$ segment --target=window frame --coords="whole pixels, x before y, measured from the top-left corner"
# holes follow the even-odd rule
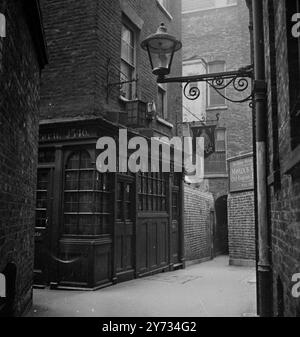
[[[135,80],[137,75],[137,53],[138,37],[138,33],[136,29],[129,21],[124,18],[123,17],[122,22],[121,28],[123,31],[123,27],[132,33],[133,43],[133,64],[131,64],[123,57],[122,50],[122,45],[123,41],[122,36],[122,30],[121,33],[121,42],[120,63],[120,82],[124,82],[124,78],[122,78],[122,74],[125,75],[122,71],[122,63],[123,63],[132,71],[131,75],[131,79],[127,79],[130,80]],[[133,82],[125,84],[123,85],[127,86],[131,86],[131,97],[127,98],[127,92],[125,97],[122,94],[122,88],[123,86],[120,87],[120,99],[124,101],[131,101],[137,99],[138,94],[137,93],[137,83],[133,81]]]
[[[139,172],[138,177],[139,182],[138,201],[138,208],[139,212],[149,212],[164,213],[168,212],[168,178],[167,173],[161,173],[163,172],[155,173],[147,173]]]
[[[167,84],[158,84],[157,89],[157,102],[159,102],[159,93],[161,92],[163,95],[163,110],[161,111],[157,111],[159,117],[165,120],[169,119],[168,118],[168,94],[167,90],[168,88]],[[157,109],[159,109],[159,104],[157,104]]]
[[[224,103],[220,104],[214,104],[216,105],[211,104],[211,94],[212,90],[215,91],[215,89],[213,89],[208,83],[207,94],[207,109],[226,109],[227,107],[227,100],[220,95],[218,94],[223,100],[224,98]],[[221,60],[214,60],[216,61],[212,61],[207,64],[207,69],[209,74],[216,73],[215,71],[211,71],[211,66],[217,64],[223,64],[224,66],[222,72],[226,72],[226,62]],[[226,89],[227,88],[223,89],[223,95],[226,96]]]
[[[215,152],[220,153],[227,153],[227,129],[222,127],[218,127],[217,129],[216,127],[215,134]],[[218,131],[224,131],[224,149],[219,149],[218,146],[218,142],[217,135]]]

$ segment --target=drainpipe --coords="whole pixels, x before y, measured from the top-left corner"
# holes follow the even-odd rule
[[[254,32],[253,36],[254,48],[254,99],[256,118],[256,150],[257,184],[256,188],[257,194],[257,216],[258,238],[258,277],[257,284],[259,293],[258,312],[261,317],[268,317],[272,316],[272,270],[270,256],[268,215],[267,188],[267,133],[267,108],[266,91],[265,68],[264,39],[263,12],[263,1],[259,0],[252,0],[253,18],[253,28]]]

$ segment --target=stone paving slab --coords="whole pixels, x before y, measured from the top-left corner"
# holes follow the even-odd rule
[[[219,257],[214,260],[197,265],[193,265],[184,270],[180,270],[156,275],[123,283],[93,292],[49,290],[34,290],[34,305],[28,316],[37,317],[237,317],[255,315],[256,309],[256,295],[255,268],[229,266],[229,261],[227,257]]]

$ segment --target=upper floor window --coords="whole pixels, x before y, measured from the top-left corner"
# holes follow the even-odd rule
[[[290,107],[291,126],[291,130],[292,148],[294,148],[300,144],[300,134],[299,130],[300,124],[300,38],[293,36],[292,31],[294,24],[293,17],[296,13],[300,13],[300,0],[290,0],[285,2],[286,4],[287,30],[288,63],[289,67],[289,85]]]
[[[158,87],[158,97],[157,102],[158,100],[157,110],[159,117],[164,118],[162,119],[167,119],[168,115],[167,114],[167,85],[165,84],[159,84]]]
[[[211,87],[209,87],[208,94],[208,107],[224,107],[226,103],[226,102],[225,98],[220,95],[216,90]],[[224,72],[225,70],[225,62],[221,61],[219,61],[215,62],[209,63],[208,68],[210,74]],[[225,95],[225,88],[224,90],[220,90],[220,92],[224,97]]]
[[[134,99],[136,95],[135,92],[136,87],[135,82],[129,82],[135,80],[136,72],[136,38],[134,30],[128,27],[127,25],[123,24],[122,27],[121,50],[121,69],[120,78],[121,82],[128,82],[122,85],[121,90],[121,97],[126,98],[124,99],[130,100]]]
[[[226,152],[226,129],[224,128],[217,128],[215,132],[215,151],[218,152]]]
[[[230,6],[237,5],[237,0],[199,0],[183,0],[182,4],[183,8],[183,12],[189,12],[205,10],[209,9],[220,8]]]

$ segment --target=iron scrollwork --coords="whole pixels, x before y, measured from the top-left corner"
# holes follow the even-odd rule
[[[184,78],[187,80],[183,91],[186,98],[190,100],[195,100],[199,98],[201,94],[199,87],[195,84],[198,82],[205,82],[212,88],[221,96],[228,101],[235,103],[242,103],[252,101],[253,95],[252,93],[241,99],[234,99],[227,96],[224,91],[230,87],[236,91],[241,93],[245,92],[250,88],[252,76],[252,67],[247,67],[239,70],[235,72],[226,72],[217,74],[203,75],[196,77]]]

